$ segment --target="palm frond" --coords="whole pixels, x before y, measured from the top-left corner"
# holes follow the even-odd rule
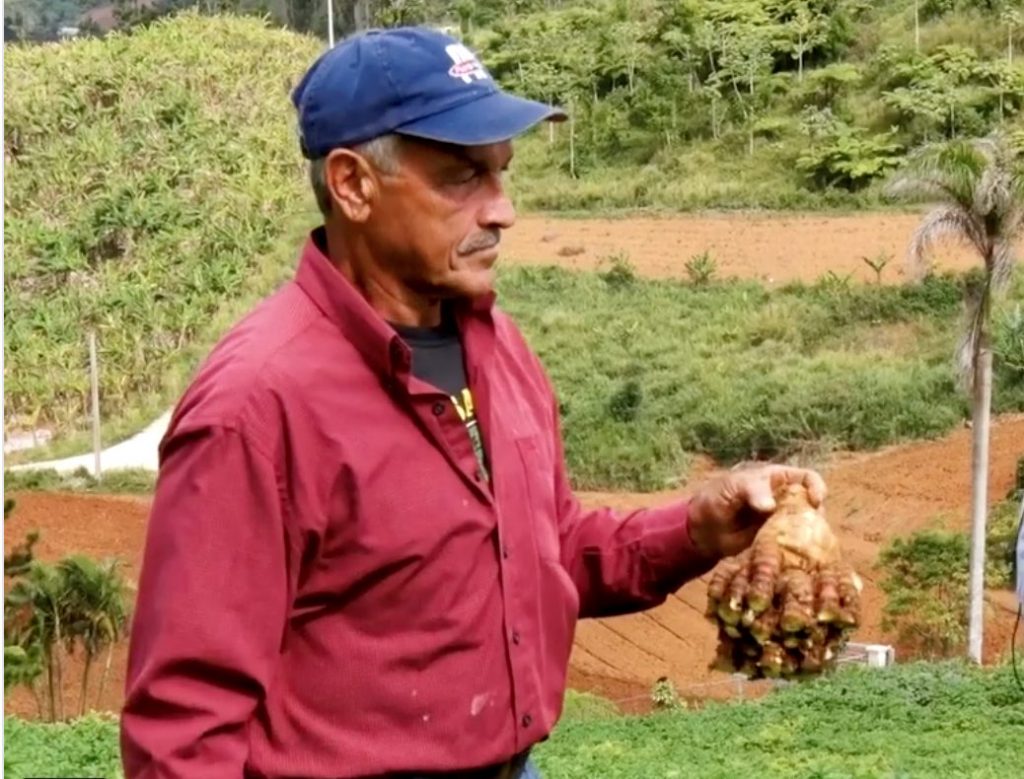
[[[886,194],[892,197],[901,198],[912,198],[945,200],[948,196],[947,191],[943,188],[942,183],[938,178],[926,176],[916,171],[906,170],[896,175],[885,188]]]
[[[984,170],[980,178],[977,186],[974,209],[977,213],[986,215],[993,214],[1001,217],[1012,208],[1013,201],[1010,175],[1007,168],[994,164]]]
[[[943,237],[951,235],[969,241],[982,255],[986,254],[984,231],[977,225],[969,212],[956,205],[945,205],[935,209],[928,214],[914,232],[908,248],[908,265],[912,277],[919,278],[926,274],[930,268],[928,253],[934,243]]]
[[[990,167],[989,152],[971,141],[960,140],[926,146],[911,156],[906,166],[889,188],[891,193],[897,195],[921,195],[951,201],[968,210],[974,208],[978,184],[985,170]]]

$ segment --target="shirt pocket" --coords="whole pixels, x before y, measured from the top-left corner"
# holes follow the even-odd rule
[[[529,435],[515,440],[521,467],[523,486],[522,494],[526,501],[521,510],[528,521],[524,523],[528,528],[539,558],[560,563],[560,542],[558,516],[554,486],[555,476],[553,453],[549,444],[542,435]]]

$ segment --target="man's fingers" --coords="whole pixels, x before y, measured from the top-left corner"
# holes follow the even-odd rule
[[[827,494],[827,488],[821,475],[815,471],[806,469],[783,466],[776,466],[771,468],[770,478],[772,490],[776,491],[790,484],[801,484],[806,488],[811,505],[817,509],[824,501]]]

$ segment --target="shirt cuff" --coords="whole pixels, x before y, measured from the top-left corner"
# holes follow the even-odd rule
[[[643,553],[646,564],[649,586],[667,595],[674,592],[687,582],[695,579],[713,569],[721,558],[701,552],[692,539],[689,528],[689,503],[687,499],[658,509],[654,509],[644,536]]]

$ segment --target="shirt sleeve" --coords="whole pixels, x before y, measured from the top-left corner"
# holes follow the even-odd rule
[[[573,579],[580,597],[580,617],[610,616],[640,611],[658,605],[685,583],[711,570],[719,560],[701,553],[694,544],[689,533],[688,500],[684,499],[658,508],[642,509],[622,514],[606,508],[585,511],[571,488],[566,467],[556,403],[554,414],[556,481],[555,485],[562,563]]]
[[[166,448],[150,517],[131,635],[125,705],[121,717],[121,746],[126,779],[236,779],[242,776],[248,753],[247,725],[266,690],[279,653],[286,619],[289,593],[281,499],[272,462],[236,430],[212,427],[177,436]]]

